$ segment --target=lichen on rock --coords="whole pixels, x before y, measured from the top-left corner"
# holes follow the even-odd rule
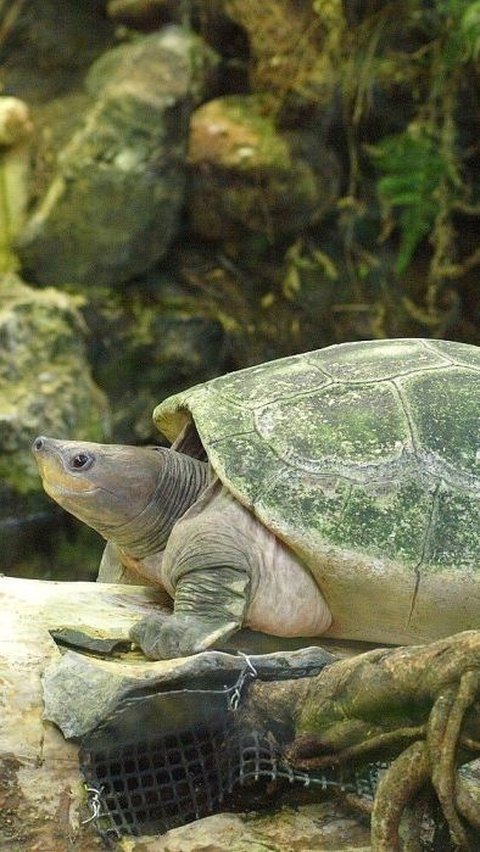
[[[38,291],[27,286],[12,272],[0,277],[0,524],[10,517],[13,503],[17,518],[39,504],[41,486],[29,448],[32,439],[40,432],[97,440],[105,438],[109,431],[108,408],[105,398],[93,382],[85,354],[84,329],[77,305],[71,297],[53,288]]]

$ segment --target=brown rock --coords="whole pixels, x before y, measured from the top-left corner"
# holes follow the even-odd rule
[[[320,219],[334,204],[338,191],[338,166],[335,156],[318,137],[299,132],[283,133],[277,130],[268,101],[258,96],[231,96],[213,100],[201,106],[192,117],[189,150],[191,177],[189,204],[193,231],[204,239],[228,239],[243,233],[255,231],[264,234],[272,241],[282,234],[294,232]]]

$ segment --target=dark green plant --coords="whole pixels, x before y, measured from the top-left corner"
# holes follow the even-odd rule
[[[388,67],[389,78],[401,77],[408,67],[414,114],[397,134],[387,136],[364,148],[370,156],[377,173],[377,192],[384,219],[384,235],[396,230],[399,235],[396,272],[402,276],[407,270],[420,243],[431,246],[431,259],[425,290],[425,304],[431,317],[435,314],[445,283],[459,277],[479,262],[477,255],[459,258],[455,219],[456,211],[468,209],[469,215],[476,213],[471,197],[471,178],[466,169],[469,153],[459,125],[459,117],[464,117],[465,94],[474,90],[478,80],[476,64],[480,56],[480,0],[436,0],[432,4],[413,0],[404,6],[405,14],[397,49],[392,44],[391,22],[398,9],[394,2],[381,8],[384,41],[378,39],[378,16],[363,22],[363,39],[369,27],[376,46],[376,70]]]
[[[403,274],[409,266],[414,252],[420,241],[428,235],[433,227],[439,210],[439,196],[443,183],[454,178],[449,162],[443,158],[437,132],[426,126],[416,126],[412,125],[403,132],[383,139],[375,148],[370,149],[379,170],[382,174],[377,184],[378,191],[385,214],[388,219],[397,219],[400,230],[400,240],[396,266],[397,274]]]

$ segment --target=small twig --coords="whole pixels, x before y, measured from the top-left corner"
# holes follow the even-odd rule
[[[26,0],[14,0],[14,1],[10,9],[4,15],[2,24],[0,26],[0,48],[4,45],[10,34],[15,24],[20,12],[25,4]],[[3,11],[0,6],[0,14],[3,15]]]

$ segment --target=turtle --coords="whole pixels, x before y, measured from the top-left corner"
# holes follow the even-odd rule
[[[187,655],[218,645],[242,626],[278,636],[312,637],[321,635],[386,644],[417,644],[480,627],[480,350],[469,344],[415,337],[344,343],[286,357],[220,376],[169,397],[154,410],[154,421],[172,446],[132,447],[38,437],[32,445],[46,492],[62,506],[98,531],[107,540],[98,580],[148,582],[162,586],[174,600],[174,612],[141,620],[131,631],[132,638],[152,660]]]

